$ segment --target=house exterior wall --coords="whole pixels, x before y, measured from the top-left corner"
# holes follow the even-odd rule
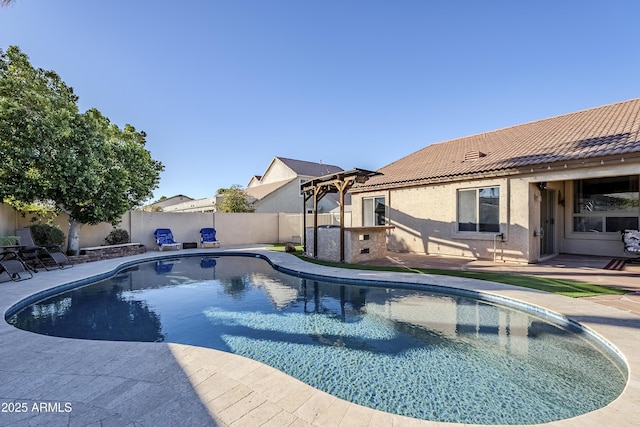
[[[271,212],[300,213],[302,210],[303,197],[300,195],[299,180],[293,180],[277,190],[270,194],[255,202],[254,207],[257,213]]]
[[[268,168],[260,180],[261,185],[282,181],[296,177],[295,171],[293,171],[280,160],[276,158]]]
[[[254,207],[257,213],[275,212],[290,213],[301,213],[303,208],[303,197],[300,192],[300,179],[306,180],[312,178],[302,176],[297,179],[292,181],[270,194],[255,202]],[[319,201],[319,213],[328,213],[336,206],[327,198],[324,198]],[[307,209],[312,209],[311,201],[307,202]]]
[[[532,173],[492,179],[478,179],[379,191],[357,192],[352,195],[352,222],[355,227],[363,224],[362,214],[363,198],[385,197],[387,223],[396,227],[387,234],[387,248],[392,251],[437,255],[470,257],[480,259],[493,259],[512,262],[534,262],[541,259],[541,244],[544,237],[541,233],[541,189],[539,184],[545,182],[547,190],[552,190],[555,198],[551,204],[555,218],[553,238],[554,253],[562,253],[618,257],[625,256],[619,233],[578,233],[573,231],[573,184],[574,180],[618,176],[637,175],[640,168],[639,160],[613,163],[598,160],[587,167],[573,168],[555,167]],[[504,241],[498,237],[494,250],[494,233],[457,232],[457,190],[499,186],[500,190],[499,204],[500,232],[504,234]]]
[[[161,201],[156,202],[150,205],[148,206],[150,206],[163,209],[169,206],[182,203],[187,202],[194,199],[187,196],[182,195],[178,195],[166,199]]]
[[[457,227],[457,190],[484,187],[500,187],[499,203],[500,231],[505,234],[505,243],[497,238],[496,247],[500,259],[512,261],[520,260],[529,251],[521,245],[525,239],[522,227],[514,226],[508,227],[510,212],[508,202],[511,189],[509,179],[492,179],[488,180],[465,181],[436,185],[352,194],[352,222],[355,227],[363,225],[362,199],[370,197],[384,197],[387,205],[387,223],[395,228],[389,231],[387,237],[388,249],[392,251],[476,258],[494,258],[494,233],[458,232]],[[526,211],[517,218],[517,224],[529,220]]]
[[[176,211],[183,212],[215,212],[217,204],[217,196],[205,198],[198,199],[194,199],[178,203],[172,205],[166,206],[161,210],[164,212],[172,212]]]

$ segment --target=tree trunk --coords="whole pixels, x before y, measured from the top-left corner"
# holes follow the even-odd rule
[[[79,235],[82,224],[76,220],[74,218],[70,217],[69,227],[68,242],[67,248],[72,254],[77,255],[79,254]]]

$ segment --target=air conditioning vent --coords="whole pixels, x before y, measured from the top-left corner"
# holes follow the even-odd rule
[[[486,154],[479,151],[470,151],[465,153],[464,157],[464,161],[474,161],[486,156]]]

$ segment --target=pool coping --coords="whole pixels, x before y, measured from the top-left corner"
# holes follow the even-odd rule
[[[426,421],[386,413],[347,402],[313,388],[273,368],[243,357],[214,350],[178,344],[90,341],[43,336],[15,329],[3,321],[0,325],[0,355],[6,363],[0,369],[0,402],[26,403],[28,410],[23,412],[0,412],[0,422],[51,425],[88,424],[99,421],[125,425],[170,425],[190,420],[199,425],[326,425],[364,426],[387,425],[454,426],[463,424]],[[2,294],[0,309],[4,313],[21,300],[66,283],[79,281],[98,275],[108,275],[119,268],[138,261],[167,258],[183,255],[195,256],[222,253],[245,253],[267,258],[274,267],[292,274],[302,273],[320,278],[330,277],[352,281],[382,281],[430,285],[437,279],[439,285],[521,302],[575,320],[612,345],[627,363],[629,379],[623,393],[606,407],[577,417],[545,424],[551,426],[624,425],[640,425],[640,420],[632,419],[640,404],[640,316],[585,300],[570,298],[539,291],[479,280],[423,274],[343,269],[312,264],[291,255],[253,246],[156,252],[77,265],[70,269],[37,273],[31,281],[0,283]],[[64,412],[66,402],[73,410]],[[49,385],[33,386],[46,380]],[[43,402],[45,411],[37,410]]]

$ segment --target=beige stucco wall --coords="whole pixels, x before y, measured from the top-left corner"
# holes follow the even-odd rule
[[[200,229],[206,227],[214,227],[217,232],[216,236],[222,245],[231,245],[278,242],[277,221],[277,214],[231,213],[210,213],[192,212],[184,213],[131,211],[129,214],[131,218],[131,241],[139,242],[151,249],[155,249],[155,240],[152,232],[157,228],[170,228],[177,242],[199,242],[200,236]]]
[[[278,241],[278,213],[217,213],[215,216],[215,227],[217,232],[217,236],[223,245],[230,245],[260,243],[274,243]]]
[[[272,193],[259,200],[254,204],[255,212],[262,213],[271,212],[294,213],[298,213],[302,212],[303,206],[303,198],[300,194],[300,179],[295,179]],[[318,213],[328,213],[337,206],[327,197],[323,197],[318,203]],[[313,209],[313,201],[311,199],[307,201],[307,209]],[[301,179],[311,179],[311,177],[302,177]]]
[[[301,215],[284,216],[286,214],[270,213],[259,214],[253,213],[183,213],[131,211],[124,214],[118,227],[127,230],[132,241],[142,243],[150,250],[156,249],[153,231],[157,228],[170,228],[177,242],[199,242],[199,230],[204,227],[212,227],[216,228],[218,238],[223,245],[283,243],[291,241],[295,235],[300,239],[302,224]],[[0,236],[14,235],[14,228],[32,225],[31,216],[23,217],[9,206],[0,204]],[[83,225],[80,229],[80,247],[90,247],[104,245],[106,237],[112,229],[111,224],[102,223],[97,225]],[[69,230],[68,215],[62,214],[53,220],[67,236]],[[323,223],[331,220],[321,217]]]
[[[613,176],[638,175],[640,164],[631,160],[622,162],[618,160],[570,168],[559,167],[535,171],[528,174],[494,179],[479,179],[408,188],[352,194],[353,226],[362,225],[362,198],[385,196],[389,224],[396,228],[388,233],[387,244],[389,250],[438,255],[493,259],[495,254],[496,261],[534,262],[540,259],[540,228],[541,193],[538,183],[546,182],[548,190],[554,190],[553,210],[555,215],[554,240],[555,253],[563,253],[618,257],[625,256],[619,233],[575,233],[572,229],[573,195],[573,180]],[[505,242],[497,241],[495,253],[493,236],[489,233],[461,233],[456,230],[457,207],[456,190],[500,185],[500,231],[505,233]]]
[[[102,223],[94,226],[86,225],[82,225],[80,229],[80,244],[84,247],[97,246],[106,244],[105,239],[109,233],[113,228],[109,223]],[[53,223],[59,227],[64,232],[65,236],[68,236],[69,228],[69,216],[62,212],[58,217],[54,218]],[[34,224],[33,217],[29,215],[23,217],[19,214],[16,214],[16,227],[27,227]],[[128,221],[125,225],[118,227],[126,229],[129,233]],[[66,240],[63,245],[63,249],[66,249]],[[123,215],[123,219],[127,219]]]
[[[510,218],[511,214],[508,203],[509,195],[512,190],[508,179],[488,179],[375,192],[363,194],[359,193],[352,195],[352,225],[362,225],[362,198],[384,196],[387,204],[387,215],[390,225],[396,227],[388,232],[388,249],[392,251],[407,252],[476,258],[494,258],[494,233],[461,233],[457,231],[456,212],[456,193],[458,189],[466,189],[495,186],[500,186],[500,231],[505,233],[505,243],[497,239],[496,255],[500,260],[521,261],[527,256],[528,249],[521,246],[527,235],[523,225],[528,219],[528,214],[524,212],[514,218]],[[528,185],[520,184],[516,190],[525,193],[519,196],[526,197]]]
[[[277,182],[289,179],[296,177],[296,174],[287,166],[283,162],[276,158],[275,157],[273,161],[269,166],[262,177],[260,181],[260,185],[267,184]]]
[[[272,193],[255,202],[254,206],[256,213],[263,213],[267,212],[271,213],[275,212],[296,213],[302,212],[303,206],[303,198],[300,194],[300,186],[298,180],[293,180]]]
[[[12,208],[8,205],[0,203],[0,236],[10,236],[14,235],[14,230],[17,226],[17,216]]]

